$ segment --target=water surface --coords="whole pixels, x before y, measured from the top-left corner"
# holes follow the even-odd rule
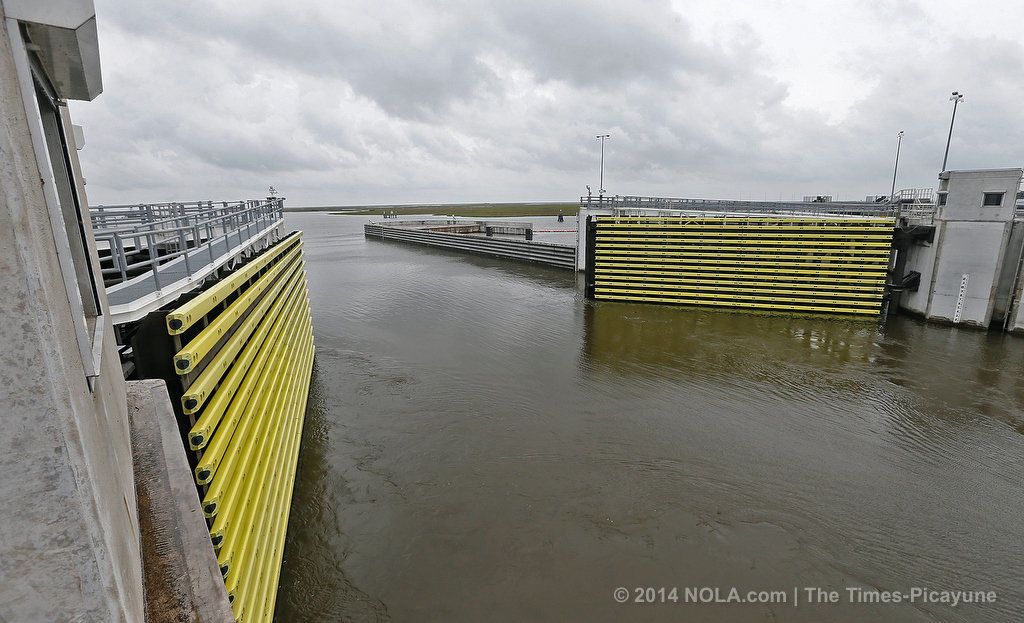
[[[286,216],[289,227],[304,230],[317,354],[276,613],[279,621],[1024,621],[1024,461],[1024,339],[930,325],[906,317],[874,322],[737,314],[583,300],[581,283],[571,272],[362,237],[363,217],[294,212]],[[905,591],[914,588],[997,591],[998,602],[985,605],[899,604],[777,605],[616,604],[613,589],[640,586],[773,590],[812,586],[845,592],[846,586]]]

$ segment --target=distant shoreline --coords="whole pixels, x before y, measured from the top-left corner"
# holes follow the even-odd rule
[[[328,212],[341,215],[382,215],[386,213],[394,213],[400,215],[442,214],[469,217],[536,216],[557,216],[560,212],[565,215],[575,215],[578,209],[578,202],[542,202],[540,203],[489,203],[443,204],[385,205],[331,206],[307,207],[285,207],[285,212]]]

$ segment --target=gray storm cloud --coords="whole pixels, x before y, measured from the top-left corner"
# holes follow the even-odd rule
[[[842,69],[858,78],[849,88],[849,107],[838,118],[825,108],[790,101],[792,83],[811,84],[830,75],[787,75],[773,60],[788,44],[739,10],[712,39],[697,33],[709,20],[698,3],[640,2],[294,2],[136,2],[119,4],[97,0],[105,91],[94,103],[75,103],[71,113],[87,128],[88,146],[82,155],[92,203],[149,200],[259,196],[270,183],[285,191],[291,205],[458,201],[572,200],[596,182],[597,132],[610,132],[606,185],[612,193],[769,199],[830,191],[854,198],[887,191],[896,130],[907,130],[900,186],[933,185],[944,146],[950,87],[969,92],[969,108],[958,121],[952,167],[1020,166],[1024,48],[1010,36],[965,32],[946,37],[893,38],[901,22],[892,15],[918,14],[914,23],[926,33],[943,22],[918,4],[877,2],[861,18],[884,25],[876,39],[842,52]],[[794,31],[794,53],[821,54]],[[796,24],[841,29],[845,24]]]

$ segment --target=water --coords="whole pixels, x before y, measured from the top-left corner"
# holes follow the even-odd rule
[[[304,230],[318,350],[278,602],[278,621],[1018,621],[1024,619],[1024,487],[1021,471],[1024,454],[1024,339],[894,319],[880,323],[721,313],[583,300],[581,284],[571,272],[363,238],[362,217],[290,213],[288,226]],[[613,589],[651,586],[787,591],[786,605],[615,603]],[[994,605],[849,604],[846,587],[908,591],[912,588],[997,591]],[[841,592],[839,605],[793,604],[793,587],[820,587]]]

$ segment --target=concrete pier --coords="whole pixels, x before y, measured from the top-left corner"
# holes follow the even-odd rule
[[[939,177],[938,204],[933,218],[927,215],[906,217],[908,227],[935,225],[934,241],[911,245],[906,260],[906,269],[922,274],[918,290],[902,293],[900,308],[930,320],[980,328],[995,326],[1012,330],[1022,329],[1019,307],[1021,290],[1020,277],[1021,252],[1024,247],[1024,223],[1018,215],[1016,201],[1022,177],[1022,168],[943,172]]]
[[[192,479],[165,384],[160,379],[128,382],[128,404],[131,427],[135,478],[139,503],[139,532],[141,536],[146,605],[146,622],[151,623],[230,623],[234,621],[227,594],[222,581],[197,492]]]
[[[392,221],[386,223],[372,222],[363,227],[366,236],[445,248],[477,254],[536,263],[562,268],[574,269],[576,249],[569,245],[533,241],[533,223],[494,221],[434,220]]]

